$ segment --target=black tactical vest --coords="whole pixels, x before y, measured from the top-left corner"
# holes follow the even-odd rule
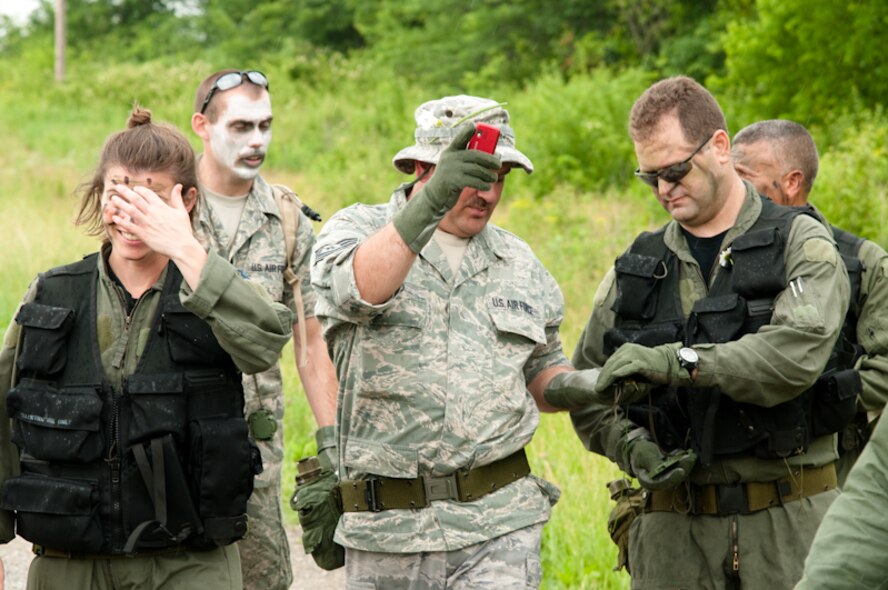
[[[720,271],[705,297],[695,302],[688,318],[683,315],[680,298],[679,260],[664,244],[665,228],[653,233],[643,233],[615,263],[617,296],[612,308],[617,315],[614,327],[604,334],[604,353],[610,355],[625,341],[651,346],[680,341],[687,345],[731,342],[770,323],[775,297],[787,287],[784,265],[784,251],[792,222],[804,210],[779,206],[762,197],[762,212],[752,227],[731,244],[730,259]],[[840,430],[850,417],[841,425],[836,425],[836,409],[827,402],[829,386],[819,382],[815,387],[794,399],[771,408],[736,402],[716,388],[660,388],[653,392],[649,402],[633,404],[626,412],[634,423],[647,426],[665,449],[694,448],[705,465],[714,457],[744,453],[766,458],[784,457],[804,451],[814,437]],[[846,359],[835,350],[827,371],[835,374],[839,362]],[[842,407],[848,406],[846,394],[833,396]]]
[[[182,545],[198,548],[229,544],[246,532],[246,502],[253,490],[253,476],[262,468],[256,447],[249,439],[243,413],[242,377],[227,353],[220,347],[209,326],[182,306],[177,295],[182,279],[178,269],[170,262],[157,313],[136,371],[124,380],[120,391],[114,391],[104,376],[97,335],[97,253],[79,262],[51,270],[40,277],[36,301],[23,306],[15,319],[23,329],[17,358],[18,380],[6,399],[13,426],[12,441],[20,448],[22,475],[5,481],[0,491],[3,509],[16,511],[17,534],[36,544],[76,554],[122,554]]]

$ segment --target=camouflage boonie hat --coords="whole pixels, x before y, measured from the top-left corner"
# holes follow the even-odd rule
[[[437,165],[440,153],[450,142],[456,131],[454,127],[468,121],[479,122],[497,126],[501,133],[496,150],[503,162],[522,167],[529,173],[533,172],[533,164],[526,156],[515,148],[515,134],[509,123],[509,113],[501,105],[493,100],[465,95],[457,95],[429,101],[419,106],[414,113],[417,126],[415,133],[415,145],[403,149],[394,156],[393,163],[398,170],[407,174],[414,173],[414,160]]]

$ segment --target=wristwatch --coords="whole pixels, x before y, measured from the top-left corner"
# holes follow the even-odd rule
[[[698,367],[699,357],[698,353],[693,348],[687,347],[683,347],[677,350],[678,361],[680,366],[685,369],[686,369],[690,375]]]

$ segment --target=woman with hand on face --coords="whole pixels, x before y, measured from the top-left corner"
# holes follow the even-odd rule
[[[240,562],[232,544],[247,531],[246,502],[261,464],[244,422],[241,373],[256,373],[272,365],[290,336],[292,314],[235,271],[221,256],[204,251],[192,234],[190,217],[198,194],[194,154],[187,140],[171,126],[153,124],[149,111],[135,106],[126,129],[108,138],[93,180],[84,184],[77,223],[103,240],[99,253],[40,274],[30,287],[9,328],[0,351],[0,542],[8,542],[17,533],[34,544],[35,558],[29,570],[28,588],[242,588]]]

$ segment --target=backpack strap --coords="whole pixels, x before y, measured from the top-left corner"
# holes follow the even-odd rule
[[[300,344],[300,352],[298,362],[299,367],[305,366],[307,357],[307,338],[305,324],[305,312],[301,290],[297,276],[292,267],[292,260],[296,247],[296,237],[300,220],[299,213],[302,207],[302,203],[296,194],[286,186],[275,183],[272,187],[275,202],[280,212],[285,243],[285,252],[286,264],[283,273],[285,279],[292,289],[295,302],[298,327],[297,337]]]

